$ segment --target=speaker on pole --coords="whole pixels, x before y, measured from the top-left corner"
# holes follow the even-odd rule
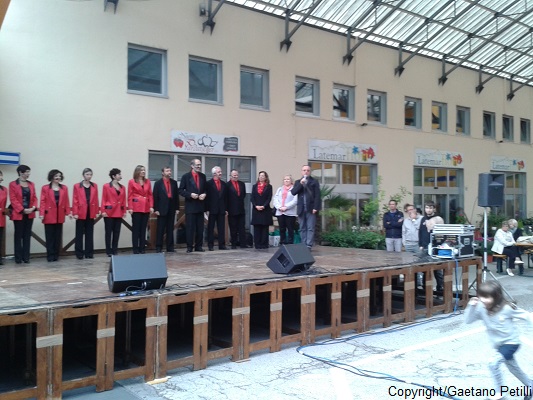
[[[504,204],[504,192],[505,176],[501,173],[479,173],[478,190],[478,205],[481,207],[502,207]]]
[[[305,271],[315,262],[315,260],[310,251],[304,244],[294,244],[290,245],[282,245],[267,263],[267,266],[275,273],[282,274],[286,274]]]
[[[146,254],[124,255],[118,256],[114,254],[111,258],[108,276],[108,280],[109,290],[114,293],[136,290],[147,290],[164,288],[168,277],[165,259],[163,253],[157,253],[153,254]]]

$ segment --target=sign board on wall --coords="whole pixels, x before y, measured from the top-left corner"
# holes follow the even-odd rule
[[[309,160],[314,160],[326,162],[345,162],[368,163],[376,164],[378,162],[377,151],[377,145],[372,145],[346,142],[322,140],[314,140],[309,140],[309,149],[308,156]]]
[[[216,134],[196,133],[189,132],[178,130],[173,130],[171,133],[171,151],[189,153],[194,153],[232,155],[240,155],[240,139],[236,136],[228,136]]]
[[[20,163],[20,153],[2,152],[0,152],[0,164],[7,165],[19,165]]]
[[[464,168],[463,163],[464,158],[462,154],[457,152],[437,150],[433,149],[415,149],[415,156],[414,165],[419,166],[435,167],[446,168]]]
[[[492,156],[490,160],[490,169],[494,171],[513,172],[526,172],[526,165],[524,160],[505,156]]]

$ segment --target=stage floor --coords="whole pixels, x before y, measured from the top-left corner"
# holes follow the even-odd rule
[[[109,292],[107,277],[111,259],[104,254],[98,255],[93,259],[78,260],[75,256],[62,256],[58,262],[49,262],[43,257],[32,258],[30,264],[15,264],[13,260],[5,259],[5,264],[0,267],[0,313],[8,313],[19,310],[37,309],[49,306],[60,306],[72,304],[95,303],[102,301],[124,300],[122,295]],[[186,253],[184,249],[177,249],[175,253],[165,253],[168,277],[166,289],[175,292],[187,292],[221,286],[229,287],[246,283],[284,280],[294,275],[274,274],[266,264],[279,248],[271,248],[267,250],[244,249],[211,251]],[[411,253],[393,253],[379,250],[351,249],[321,246],[316,246],[312,251],[315,262],[307,272],[295,274],[294,277],[304,277],[310,275],[333,275],[354,272],[401,268],[410,265],[425,264]],[[118,255],[130,255],[130,252],[123,252]]]

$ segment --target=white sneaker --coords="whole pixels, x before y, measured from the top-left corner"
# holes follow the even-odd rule
[[[514,274],[511,269],[508,268],[507,270],[507,274],[510,276],[514,276]]]
[[[518,259],[516,259],[515,262],[515,264],[519,264],[520,265],[524,264],[524,262],[522,260]]]

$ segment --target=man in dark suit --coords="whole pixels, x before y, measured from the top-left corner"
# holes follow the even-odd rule
[[[218,166],[212,167],[212,179],[206,182],[206,210],[208,213],[208,220],[207,235],[208,249],[213,252],[214,248],[214,228],[216,223],[218,235],[218,245],[220,250],[227,250],[225,243],[225,224],[227,196],[228,189],[225,182],[222,179],[222,169]]]
[[[154,206],[154,210],[157,217],[156,248],[156,252],[162,252],[163,237],[166,232],[166,252],[175,252],[174,247],[174,228],[175,218],[179,211],[179,196],[177,182],[172,178],[172,169],[167,166],[162,169],[162,178],[155,182],[153,190]]]
[[[239,174],[237,170],[233,169],[230,174],[230,180],[227,184],[228,193],[227,194],[227,203],[228,223],[230,231],[232,249],[236,249],[239,244],[241,248],[247,248],[245,225],[245,207],[244,202],[246,194],[245,184],[239,180]]]
[[[301,242],[311,249],[314,243],[314,235],[317,215],[321,208],[320,186],[318,181],[311,176],[311,169],[309,165],[304,165],[302,168],[302,179],[296,180],[291,192],[294,195],[298,195],[297,211],[299,223],[301,239]]]
[[[205,193],[206,181],[206,177],[201,171],[202,162],[198,159],[191,160],[191,171],[184,174],[181,178],[179,190],[180,195],[185,198],[186,230],[187,253],[193,252],[193,246],[195,251],[203,252],[203,233],[206,191]]]

